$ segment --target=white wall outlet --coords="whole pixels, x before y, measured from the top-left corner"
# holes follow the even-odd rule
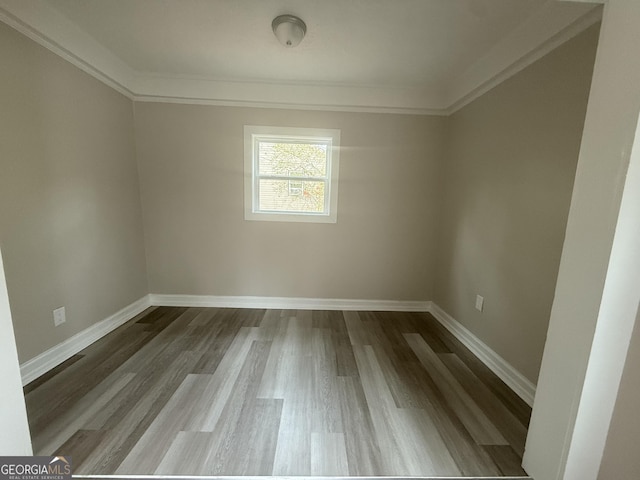
[[[66,322],[66,316],[65,307],[61,307],[56,309],[53,311],[54,324],[56,327]]]
[[[482,312],[483,310],[484,301],[484,297],[477,295],[476,298],[475,307],[478,311]]]

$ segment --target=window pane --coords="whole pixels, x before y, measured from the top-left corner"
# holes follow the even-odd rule
[[[259,167],[259,175],[274,176],[322,177],[326,177],[327,167],[327,144],[271,142],[259,141],[259,147],[258,165]]]
[[[325,202],[325,182],[317,181],[305,181],[271,180],[261,179],[259,182],[259,209],[263,211],[290,212],[323,213]]]

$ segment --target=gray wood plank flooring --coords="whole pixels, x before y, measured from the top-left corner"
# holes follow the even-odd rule
[[[35,454],[72,456],[76,475],[290,476],[501,477],[526,475],[520,465],[531,410],[428,313],[318,311],[153,307],[24,388]]]

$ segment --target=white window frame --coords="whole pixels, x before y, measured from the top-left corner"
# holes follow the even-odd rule
[[[244,166],[245,220],[293,222],[328,223],[337,223],[338,175],[339,170],[340,130],[334,129],[325,129],[290,127],[252,126],[244,125]],[[258,145],[259,141],[294,141],[314,143],[320,142],[327,144],[327,168],[325,180],[325,209],[322,213],[310,212],[283,212],[263,211],[259,210],[259,185],[258,166]],[[320,180],[315,178],[282,177],[282,179],[292,181],[315,181]]]

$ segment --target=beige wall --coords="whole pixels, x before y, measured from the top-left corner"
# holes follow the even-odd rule
[[[4,257],[8,289],[20,361],[24,362],[119,310],[147,293],[143,237],[133,130],[133,111],[131,101],[5,25],[0,23],[0,179],[0,244]],[[68,322],[56,329],[53,324],[52,309],[65,305]]]
[[[92,224],[78,230],[75,224],[89,223],[81,208],[115,213],[123,198],[131,200],[130,214],[136,218],[134,169],[101,161],[85,166],[73,148],[94,152],[86,158],[103,160],[118,145],[126,151],[124,157],[132,159],[131,132],[118,132],[116,142],[104,142],[89,111],[120,120],[107,122],[112,133],[131,124],[130,113],[114,114],[130,108],[126,101],[0,25],[0,111],[0,246],[6,251],[12,307],[21,314],[16,327],[24,323],[22,340],[31,344],[52,345],[77,328],[50,330],[50,309],[59,304],[70,278],[83,295],[68,294],[74,305],[83,305],[78,296],[99,304],[110,303],[91,294],[95,282],[112,282],[112,270],[128,271],[119,277],[123,286],[112,291],[144,290],[138,222],[131,220],[127,242],[120,242]],[[557,127],[568,116],[579,117],[578,111],[564,108],[565,102],[584,90],[584,80],[550,87],[547,81],[555,76],[570,78],[564,66],[572,65],[583,71],[588,68],[582,53],[566,54],[581,41],[589,51],[588,35],[569,44],[460,112],[452,120],[452,132],[475,148],[452,147],[452,163],[448,171],[448,190],[467,182],[470,200],[453,202],[449,192],[444,212],[453,214],[451,221],[444,222],[442,255],[438,280],[444,281],[434,297],[501,353],[502,331],[517,338],[505,315],[497,316],[493,326],[486,313],[479,319],[469,307],[479,285],[508,286],[509,282],[534,282],[538,276],[519,274],[516,267],[532,265],[511,254],[524,235],[505,227],[510,213],[517,229],[528,229],[531,222],[518,223],[519,217],[503,206],[519,197],[479,166],[473,179],[466,173],[473,170],[471,159],[477,158],[481,165],[502,159],[498,164],[499,180],[509,176],[521,188],[523,197],[532,194],[526,184],[542,176],[537,163],[518,174],[504,157],[505,151],[520,159],[523,151],[540,149],[539,134],[561,146],[576,130]],[[629,128],[638,118],[636,68],[629,46],[637,44],[638,5],[636,0],[611,0],[608,5],[624,5],[609,26],[612,38],[597,76],[603,86],[590,116],[592,125],[581,158],[582,167],[574,197],[541,382],[527,448],[529,464],[541,472],[536,478],[556,478],[562,467],[563,442],[571,436],[578,397],[594,331],[619,203],[624,167],[628,161]],[[636,324],[598,478],[636,478],[639,467],[634,442],[638,439],[637,405],[638,329]],[[167,160],[160,168],[153,168],[146,187],[178,216],[184,205],[207,196],[182,186],[185,174]],[[555,62],[547,80],[540,79],[547,93],[563,91],[560,102],[524,100],[531,94],[542,100],[539,84],[521,80]],[[527,308],[543,309],[537,301],[516,296],[522,307],[511,306],[515,318],[533,319],[533,335],[545,329],[538,324],[548,315],[529,315]],[[546,235],[559,242],[557,228],[547,234],[549,220],[559,221],[562,212],[521,212],[545,227],[531,235]],[[228,215],[223,205],[210,204],[205,220],[187,219],[197,234],[215,227],[202,227],[213,211],[217,219]],[[499,127],[494,132],[503,132],[493,145],[478,137],[488,132],[483,123]],[[115,264],[87,262],[87,244]],[[163,183],[194,196],[189,201],[179,200],[171,187],[165,193],[152,191]],[[147,234],[163,231],[161,222],[149,211]],[[484,267],[483,258],[493,254],[504,276]],[[158,264],[153,275],[163,281],[160,248],[150,254]],[[531,122],[537,135],[521,136],[515,126]],[[175,181],[154,179],[157,170],[173,170]],[[128,218],[122,213],[93,216],[95,222]],[[501,296],[498,288],[496,296],[484,290],[488,310]],[[482,235],[487,225],[498,227],[499,238]],[[536,247],[526,235],[526,252],[535,259]],[[113,182],[117,165],[128,172],[117,182]],[[465,119],[474,118],[479,134],[472,134]],[[112,183],[118,195],[105,195],[104,183]],[[182,249],[186,242],[175,232],[175,241]],[[238,176],[236,170],[221,173],[222,178]],[[513,84],[520,84],[520,96],[514,99]],[[149,113],[162,106],[140,106]],[[89,172],[102,169],[100,181]],[[216,227],[225,239],[225,224]],[[529,106],[528,115],[522,114],[523,103]],[[509,360],[518,366],[518,358],[510,354]],[[82,272],[96,266],[93,276]],[[529,323],[517,326],[529,333]],[[122,257],[134,262],[123,266]],[[83,279],[92,286],[78,286]],[[611,32],[623,31],[619,39]],[[12,330],[5,325],[2,335]],[[190,253],[177,252],[186,259]],[[62,220],[63,228],[53,228]]]
[[[533,381],[537,375],[562,242],[597,33],[591,29],[447,119],[441,117],[219,107],[136,102],[135,125],[131,102],[2,24],[0,47],[8,67],[0,72],[3,102],[1,160],[9,174],[1,177],[0,244],[3,248],[21,361],[25,361],[146,294],[238,295],[407,300],[434,300]],[[243,220],[243,128],[245,124],[341,128],[342,140],[337,224],[278,223]],[[52,327],[51,309],[65,304],[69,321],[63,327]],[[485,311],[481,316],[472,309],[476,292],[486,297]],[[144,216],[144,245],[138,187],[141,193]]]
[[[136,103],[136,135],[143,207],[150,292],[165,294],[238,295],[363,299],[427,300],[432,297],[436,222],[438,206],[439,166],[443,160],[444,118],[437,117],[235,108],[149,103]],[[244,220],[243,168],[243,128],[244,124],[336,128],[341,130],[341,146],[337,224],[281,223]]]
[[[534,383],[537,379],[553,297],[579,148],[598,35],[597,27],[592,27],[453,115],[449,120],[449,150],[444,175],[444,196],[434,301],[465,326]],[[485,298],[484,312],[473,309],[477,293]]]

